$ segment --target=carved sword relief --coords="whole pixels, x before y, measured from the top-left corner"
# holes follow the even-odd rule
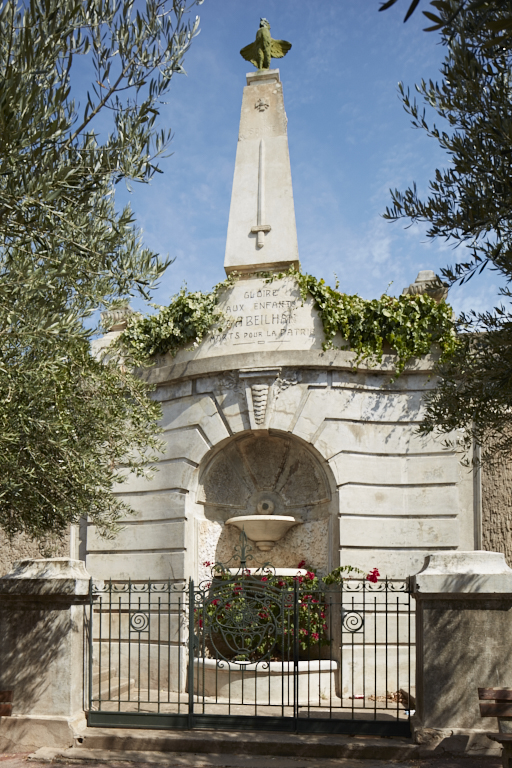
[[[264,140],[261,138],[259,146],[258,182],[257,211],[257,225],[251,228],[251,233],[257,234],[256,248],[261,249],[264,245],[264,233],[271,231],[271,226],[267,224],[263,224],[264,216],[264,175],[265,149]]]

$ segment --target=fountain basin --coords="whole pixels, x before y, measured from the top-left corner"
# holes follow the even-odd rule
[[[201,658],[194,658],[195,693],[199,696],[221,698],[233,704],[262,704],[278,706],[292,706],[294,699],[294,674],[297,678],[297,688],[295,689],[299,704],[317,706],[339,703],[336,692],[338,677],[338,665],[336,661],[322,660],[298,661],[296,665],[292,662],[282,661],[276,662],[268,661],[241,665],[221,659]]]
[[[274,545],[278,541],[294,526],[302,524],[302,522],[296,520],[293,516],[263,515],[259,514],[231,518],[226,521],[226,525],[233,525],[240,530],[244,530],[248,538],[256,543],[256,546],[263,551],[269,551]]]

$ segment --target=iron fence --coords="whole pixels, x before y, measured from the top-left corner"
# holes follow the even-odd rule
[[[413,700],[414,638],[413,607],[407,581],[348,579],[330,585],[297,577],[281,577],[270,569],[254,573],[244,568],[236,572],[214,571],[211,579],[199,585],[168,582],[91,582],[90,603],[88,716],[90,725],[161,728],[190,728],[229,727],[295,731],[410,735],[409,718]]]

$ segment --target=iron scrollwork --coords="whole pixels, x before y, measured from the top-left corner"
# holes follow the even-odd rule
[[[364,619],[361,613],[357,611],[353,610],[346,610],[342,607],[341,611],[342,619],[342,626],[343,630],[353,633],[360,631],[364,625]]]
[[[281,633],[281,601],[278,594],[267,588],[262,588],[259,582],[247,577],[243,579],[230,579],[215,586],[209,594],[204,596],[202,608],[203,623],[202,630],[206,637],[206,641],[216,658],[244,665],[256,660],[260,663],[269,658],[276,641]]]
[[[145,594],[164,594],[185,593],[188,588],[185,581],[174,582],[169,579],[167,581],[157,582],[150,581],[141,583],[126,581],[116,581],[110,580],[104,581],[92,580],[91,587],[91,592],[94,596],[128,594],[132,595]]]
[[[274,647],[283,630],[283,611],[281,590],[271,587],[268,579],[275,575],[275,569],[268,563],[260,563],[255,557],[243,528],[239,540],[229,561],[222,563],[217,562],[211,565],[211,579],[202,583],[194,597],[196,630],[204,649],[216,657],[220,667],[226,662],[242,665],[268,662]],[[249,568],[248,563],[256,567]]]
[[[140,633],[141,632],[147,631],[149,624],[149,617],[146,613],[138,611],[130,615],[130,629]]]

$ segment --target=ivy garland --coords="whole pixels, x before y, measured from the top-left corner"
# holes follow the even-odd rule
[[[322,320],[325,337],[323,349],[335,348],[334,340],[338,332],[347,344],[342,346],[355,352],[354,366],[364,360],[376,365],[382,361],[386,345],[397,354],[396,373],[401,374],[410,358],[428,355],[433,344],[439,345],[443,359],[447,359],[457,346],[451,306],[444,302],[438,304],[426,294],[394,296],[383,295],[378,299],[366,300],[356,295],[348,295],[338,290],[338,282],[333,289],[325,281],[292,268],[288,272],[266,277],[269,282],[289,276],[296,280],[303,302],[310,294]],[[135,316],[120,337],[120,344],[139,362],[155,356],[169,353],[174,357],[181,348],[199,344],[211,328],[225,320],[218,306],[220,292],[234,284],[237,278],[232,276],[214,287],[210,293],[189,292],[184,288],[174,296],[169,306],[160,308],[160,313],[146,317]]]
[[[287,274],[293,276],[297,281],[303,302],[311,295],[322,320],[325,337],[323,349],[335,348],[334,339],[338,331],[356,356],[354,366],[366,359],[370,364],[380,363],[383,357],[385,343],[397,354],[396,373],[400,374],[410,359],[430,354],[432,344],[438,344],[444,360],[455,350],[457,343],[451,306],[445,302],[438,303],[426,294],[393,297],[385,294],[378,299],[366,300],[356,295],[348,295],[339,291],[337,281],[334,289],[322,280],[292,268]]]
[[[136,361],[143,362],[154,356],[169,353],[174,357],[181,348],[199,344],[211,328],[223,320],[223,315],[217,308],[220,292],[234,284],[236,278],[230,277],[215,286],[211,292],[205,293],[200,291],[190,292],[184,287],[174,296],[168,307],[161,307],[157,314],[144,317],[137,315],[130,319],[126,330],[121,334],[119,341],[123,348],[129,352]]]

